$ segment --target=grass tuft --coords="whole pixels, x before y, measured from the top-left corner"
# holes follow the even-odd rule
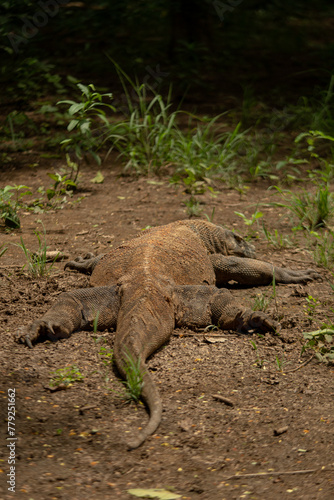
[[[43,225],[44,235],[43,242],[41,236],[41,232],[35,231],[36,236],[38,240],[38,245],[39,247],[37,252],[33,252],[28,249],[25,244],[22,237],[20,238],[21,244],[14,244],[17,246],[24,252],[26,259],[26,263],[23,267],[27,266],[28,272],[32,277],[36,278],[47,277],[49,276],[56,261],[58,256],[58,253],[53,260],[50,265],[48,265],[47,250],[46,239],[45,237],[46,233]]]

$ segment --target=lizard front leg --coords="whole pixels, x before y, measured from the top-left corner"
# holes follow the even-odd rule
[[[62,293],[58,299],[48,312],[41,318],[35,321],[28,326],[20,327],[16,334],[16,340],[31,347],[33,343],[46,338],[55,341],[62,338],[67,338],[75,331],[82,329],[92,329],[95,318],[98,317],[97,328],[101,330],[107,328],[116,328],[117,318],[120,305],[120,300],[117,286],[110,286],[79,289],[69,293]]]
[[[213,253],[210,257],[216,276],[216,282],[218,286],[225,284],[229,281],[233,280],[241,284],[250,285],[269,285],[275,276],[276,283],[282,283],[286,284],[293,283],[305,283],[312,280],[321,278],[320,274],[311,269],[303,270],[292,270],[288,268],[276,267],[269,263],[258,260],[233,256],[225,256]]]

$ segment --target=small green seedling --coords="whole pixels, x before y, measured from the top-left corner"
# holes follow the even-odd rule
[[[101,346],[99,351],[98,353],[102,360],[102,362],[106,367],[111,365],[113,361],[113,350],[111,349],[107,346]]]
[[[254,302],[252,308],[253,311],[261,311],[265,312],[268,308],[270,303],[270,298],[266,297],[265,295],[261,293],[262,294],[257,294],[254,298]]]
[[[66,166],[60,168],[60,172],[46,174],[55,182],[50,188],[46,189],[46,194],[49,201],[54,208],[61,207],[62,203],[66,201],[66,195],[72,196],[73,192],[77,189],[77,181],[79,172],[79,168],[77,163],[73,162],[68,154],[66,154]]]
[[[258,348],[255,342],[251,340],[250,339],[250,343],[256,354],[256,358],[255,365],[259,368],[263,368],[264,364],[267,360],[262,359],[259,354],[258,352]]]
[[[211,216],[210,216],[207,214],[206,213],[204,214],[208,221],[209,222],[213,223],[215,212],[215,207],[213,207],[211,214]]]
[[[249,188],[249,186],[245,185],[243,181],[243,178],[239,175],[233,175],[231,174],[227,176],[223,176],[222,180],[227,183],[228,187],[231,189],[233,189],[239,193],[240,199],[248,192]]]
[[[272,294],[268,297],[262,293],[255,296],[254,301],[252,308],[252,310],[257,311],[257,310],[265,312],[268,308],[272,299],[273,301],[274,299],[276,314],[278,317],[278,307],[277,300],[276,287],[275,272],[273,268]]]
[[[283,369],[287,362],[285,358],[284,353],[282,359],[280,359],[276,354],[275,359],[275,361],[276,367],[278,371],[283,372]]]
[[[310,320],[313,321],[314,316],[316,311],[317,306],[320,304],[319,300],[315,298],[311,295],[308,295],[306,298],[307,305],[306,307],[305,305],[307,314]]]
[[[268,244],[272,245],[276,248],[280,248],[280,249],[288,247],[291,247],[293,244],[288,236],[284,236],[284,235],[278,233],[277,229],[274,230],[274,232],[270,232],[265,226],[263,223],[262,227],[264,235],[268,242]]]
[[[75,382],[82,382],[84,378],[79,369],[75,364],[64,368],[60,368],[50,374],[52,378],[50,380],[50,387],[56,387],[60,385],[60,384],[69,385]]]
[[[46,237],[45,239],[46,231],[43,225],[44,235],[44,239],[42,242],[41,233],[35,230],[35,234],[38,240],[38,247],[39,247],[37,252],[32,252],[26,247],[22,237],[20,239],[21,243],[13,245],[17,246],[22,249],[25,255],[27,263],[21,268],[23,269],[28,265],[28,271],[31,276],[35,278],[40,278],[44,276],[46,277],[49,276],[55,263],[57,259],[59,254],[57,254],[49,266],[47,265],[48,261],[47,252]]]
[[[249,238],[254,236],[256,232],[253,227],[254,223],[258,221],[259,218],[263,217],[263,213],[257,210],[251,215],[251,217],[249,220],[243,213],[239,212],[233,212],[237,215],[242,218],[243,221],[246,226],[248,226],[248,232],[247,237]]]
[[[102,336],[98,337],[93,337],[95,344],[97,344],[102,341],[106,345],[101,345],[97,354],[97,358],[99,363],[101,361],[104,366],[104,370],[95,370],[103,376],[106,383],[108,383],[110,379],[110,368],[113,362],[113,350],[107,345],[107,340]],[[98,311],[94,319],[93,326],[94,335],[97,333],[98,325],[98,321],[100,312]]]
[[[1,245],[0,246],[0,258],[4,255],[8,248],[7,246],[6,248],[4,244],[3,244]]]
[[[102,370],[98,370],[96,371],[101,374],[104,379],[104,381],[108,384],[110,380],[110,370],[113,363],[113,351],[107,344],[106,346],[107,340],[101,337],[100,337],[95,340],[97,342],[101,340],[102,339],[103,340],[105,345],[101,345],[98,352],[97,353],[98,360],[100,363],[101,361],[104,366]]]
[[[186,207],[186,212],[189,217],[196,217],[200,215],[203,209],[200,206],[200,202],[194,197],[196,196],[191,195],[189,199],[190,200],[185,201],[184,203]]]
[[[256,210],[251,216],[251,217],[249,220],[243,213],[239,212],[233,212],[237,215],[240,216],[245,224],[245,225],[250,226],[252,226],[259,218],[263,217],[263,213]]]

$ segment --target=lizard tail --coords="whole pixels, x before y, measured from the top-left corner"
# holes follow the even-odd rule
[[[141,395],[141,399],[144,401],[148,408],[150,414],[149,421],[145,428],[135,437],[131,439],[127,442],[128,449],[135,449],[142,445],[146,438],[154,433],[158,427],[161,421],[162,413],[162,404],[160,396],[156,386],[150,374],[147,370],[146,365],[143,364],[143,369],[144,373],[143,378],[143,387]]]

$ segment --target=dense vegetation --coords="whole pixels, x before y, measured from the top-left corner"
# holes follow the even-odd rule
[[[294,231],[305,231],[315,246],[318,261],[327,265],[333,254],[333,235],[329,223],[334,205],[331,184],[334,172],[333,141],[333,94],[334,76],[332,64],[334,48],[331,30],[334,12],[331,2],[306,1],[293,3],[282,0],[267,2],[259,0],[199,1],[180,0],[135,2],[130,0],[119,2],[97,1],[73,2],[54,0],[35,2],[26,0],[2,3],[1,9],[1,51],[2,140],[1,159],[4,166],[14,161],[12,155],[34,145],[41,157],[66,153],[66,164],[62,170],[48,174],[53,182],[49,187],[41,186],[37,197],[27,203],[26,198],[33,195],[28,186],[3,186],[0,192],[0,214],[8,229],[20,226],[18,211],[22,206],[33,211],[61,208],[76,187],[80,162],[90,157],[100,164],[112,150],[120,153],[126,173],[139,175],[156,174],[169,176],[171,183],[182,186],[189,195],[186,205],[189,217],[201,214],[198,196],[208,190],[214,195],[220,181],[244,195],[251,182],[263,180],[281,193],[286,213],[291,214]],[[307,180],[308,188],[292,193],[290,185]],[[261,217],[256,210],[251,219],[243,218],[249,229]],[[273,241],[274,235],[264,228],[266,238]],[[326,230],[321,236],[317,230]]]

